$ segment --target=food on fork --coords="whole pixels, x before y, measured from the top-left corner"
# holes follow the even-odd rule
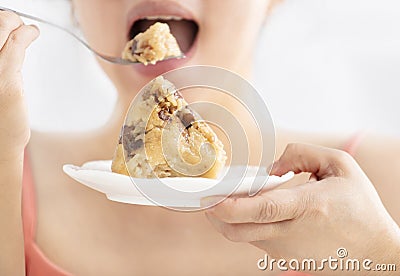
[[[157,22],[150,26],[145,32],[137,34],[133,39],[128,42],[122,54],[122,58],[128,60],[135,62],[140,62],[146,65],[151,64],[155,64],[160,61],[173,57],[180,57],[183,55],[175,37],[171,33],[168,24]]]
[[[143,91],[133,103],[123,126],[112,164],[112,171],[138,178],[171,177],[199,177],[216,178],[226,162],[226,154],[223,148],[223,144],[208,124],[202,120],[200,116],[191,109],[172,83],[160,76],[148,84]]]

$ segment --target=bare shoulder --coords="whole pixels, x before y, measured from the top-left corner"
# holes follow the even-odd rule
[[[400,187],[399,183],[400,175],[400,137],[386,137],[368,134],[366,134],[363,138],[359,145],[355,155],[355,158],[374,185],[378,192],[386,208],[399,225],[400,221],[400,203],[397,196],[400,194]]]
[[[395,177],[400,177],[400,137],[388,137],[369,134],[365,134],[359,144],[354,157],[369,177],[376,185],[378,188],[379,183],[389,181],[393,183],[397,182]]]
[[[360,142],[355,155],[356,160],[362,165],[367,168],[371,167],[376,169],[377,171],[381,170],[400,169],[400,137],[381,136],[370,134],[365,134]]]
[[[281,155],[286,147],[290,143],[302,143],[318,145],[338,149],[343,149],[353,134],[326,133],[317,132],[300,132],[278,129],[276,132],[277,157]]]

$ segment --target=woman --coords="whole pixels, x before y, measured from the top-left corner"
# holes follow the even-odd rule
[[[1,234],[3,249],[0,253],[0,263],[1,275],[24,275],[24,255],[26,255],[26,275],[105,275],[212,274],[231,274],[246,275],[259,273],[255,263],[262,252],[245,244],[233,244],[226,241],[214,232],[202,214],[183,214],[168,211],[164,209],[120,204],[109,201],[102,195],[86,188],[65,176],[61,170],[62,165],[66,163],[80,164],[88,160],[111,159],[124,115],[131,100],[143,85],[158,74],[177,67],[194,64],[209,64],[227,68],[249,78],[251,74],[252,56],[259,32],[273,3],[269,0],[249,1],[240,0],[230,1],[198,0],[161,1],[119,0],[73,0],[74,15],[89,44],[105,54],[119,55],[126,42],[150,21],[138,21],[149,16],[162,17],[172,15],[188,20],[167,21],[187,57],[181,60],[173,60],[146,67],[139,65],[126,67],[113,65],[99,60],[99,64],[117,88],[119,97],[113,116],[106,125],[97,131],[75,134],[34,132],[30,136],[22,93],[22,84],[20,71],[25,50],[38,33],[34,27],[22,25],[22,21],[14,13],[0,12],[0,65],[0,113],[0,131]],[[360,163],[371,177],[380,179],[382,196],[389,209],[395,211],[396,202],[392,195],[398,190],[384,172],[396,163],[392,162],[378,166],[374,160],[398,160],[399,147],[397,141],[386,141],[378,148],[371,146],[366,138],[356,153]],[[282,150],[289,141],[306,141],[341,148],[349,138],[331,139],[278,135],[278,152]],[[25,242],[22,235],[21,207],[20,194],[23,189],[23,219]],[[21,179],[24,159],[25,163],[24,184]],[[24,156],[24,149],[29,140],[28,146]]]

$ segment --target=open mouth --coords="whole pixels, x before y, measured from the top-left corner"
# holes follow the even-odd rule
[[[158,15],[154,16],[146,16],[135,21],[133,23],[129,31],[128,40],[132,39],[138,34],[145,31],[152,25],[157,22],[164,23],[168,24],[170,28],[172,34],[176,39],[178,43],[180,48],[184,54],[190,51],[195,41],[198,34],[199,28],[198,24],[194,20],[186,19],[178,16],[162,15]]]

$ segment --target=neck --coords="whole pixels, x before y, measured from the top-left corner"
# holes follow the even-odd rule
[[[118,98],[111,116],[107,122],[102,126],[95,130],[85,133],[81,133],[72,140],[76,143],[81,145],[85,150],[87,156],[91,156],[91,158],[104,159],[108,159],[112,157],[114,152],[117,145],[119,135],[124,122],[125,116],[130,104],[130,99],[126,99],[122,97]]]
[[[118,134],[124,122],[125,116],[131,102],[131,99],[127,99],[127,97],[118,97],[117,101],[115,105],[114,110],[111,117],[110,118],[102,128],[102,132],[104,132],[103,134],[107,136],[111,134],[112,136],[116,133]]]

